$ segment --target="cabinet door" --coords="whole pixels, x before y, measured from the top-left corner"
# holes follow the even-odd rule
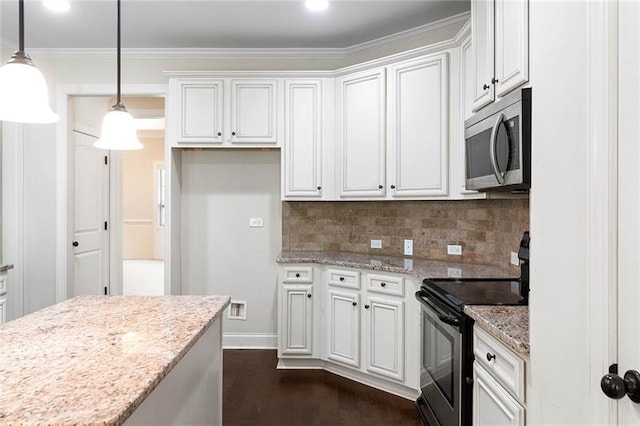
[[[311,284],[303,285],[297,285],[283,284],[282,298],[281,355],[311,355],[313,349],[312,345],[313,321],[313,289]]]
[[[525,412],[523,407],[494,379],[476,362],[474,362],[473,408],[473,425],[525,425]]]
[[[473,90],[473,111],[476,111],[494,100],[494,86],[491,81],[494,76],[494,0],[475,0],[471,2],[472,26],[472,42],[473,64],[475,71],[475,80]]]
[[[328,290],[328,304],[327,311],[328,315],[327,340],[328,344],[327,351],[328,351],[327,358],[356,368],[360,367],[360,315],[359,294],[350,292],[343,292],[332,290]]]
[[[496,0],[495,5],[495,75],[496,81],[495,86],[496,96],[500,97],[528,81],[528,0]]]
[[[385,130],[386,126],[385,107],[385,69],[378,69],[343,77],[338,82],[338,104],[339,154],[340,198],[356,197],[385,197]]]
[[[365,367],[367,371],[390,378],[404,381],[404,302],[397,300],[382,298],[368,297],[365,306]]]
[[[276,133],[277,123],[277,105],[276,101],[277,85],[276,80],[231,80],[231,144],[238,144],[248,143],[252,144],[277,143]]]
[[[439,54],[389,67],[390,73],[388,107],[389,105],[389,156],[388,169],[390,194],[394,197],[417,197],[447,194],[448,158],[447,146],[448,142],[448,81],[447,54]]]
[[[178,81],[179,108],[178,123],[178,143],[202,143],[221,144],[223,140],[223,80],[202,80]]]
[[[322,84],[320,80],[305,81],[287,80],[285,84],[285,128],[284,153],[284,197],[322,197]]]

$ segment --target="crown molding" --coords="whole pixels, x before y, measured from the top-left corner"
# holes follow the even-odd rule
[[[195,59],[229,58],[244,59],[266,58],[279,59],[346,59],[351,56],[377,50],[389,45],[405,43],[420,39],[436,31],[453,27],[461,27],[470,19],[470,12],[465,12],[435,22],[359,44],[343,48],[198,48],[123,48],[121,53],[123,57],[139,59],[160,59],[164,58]],[[33,58],[54,59],[112,59],[116,53],[114,48],[60,48],[56,49],[42,48],[29,48],[29,53]]]

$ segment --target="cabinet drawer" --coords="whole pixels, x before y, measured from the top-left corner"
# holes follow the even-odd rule
[[[387,294],[400,296],[404,296],[404,279],[402,278],[389,276],[368,274],[367,279],[367,289],[372,292],[375,292]]]
[[[306,267],[298,266],[296,267],[283,267],[283,282],[290,283],[313,283],[313,267]]]
[[[525,403],[525,361],[489,335],[478,326],[474,326],[474,353],[476,362],[478,362],[499,382],[513,395],[522,402]]]
[[[332,286],[355,289],[360,289],[360,272],[356,271],[340,270],[328,270],[328,284]]]
[[[0,274],[0,295],[5,294],[7,291],[7,276],[5,273],[1,273],[3,274]]]

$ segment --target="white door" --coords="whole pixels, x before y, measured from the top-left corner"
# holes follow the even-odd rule
[[[389,86],[388,107],[389,111],[388,166],[388,189],[393,197],[415,197],[441,195],[447,195],[448,157],[447,153],[448,139],[448,79],[447,54],[436,54],[389,67]]]
[[[618,334],[617,338],[618,350],[618,373],[622,378],[628,370],[640,371],[640,284],[640,141],[640,26],[640,2],[619,2],[619,84],[618,129],[619,133],[618,172],[618,319]],[[618,401],[618,424],[640,425],[640,403],[635,403],[625,396]]]
[[[385,197],[385,170],[386,166],[385,149],[386,144],[385,139],[386,119],[385,114],[386,100],[385,69],[377,69],[343,77],[338,82],[338,102],[339,108],[337,117],[338,127],[338,143],[340,152],[339,173],[341,179],[340,198],[359,197]]]
[[[231,80],[231,114],[230,139],[232,143],[277,143],[276,129],[277,125],[276,105],[277,84],[276,80]]]
[[[318,198],[322,196],[322,80],[286,80],[285,85],[285,117],[286,126],[285,130],[283,171],[284,187],[284,197],[303,197]]]
[[[371,297],[367,297],[365,307],[365,331],[366,369],[376,374],[402,381],[404,380],[404,301]]]
[[[282,292],[283,322],[281,331],[282,335],[282,354],[289,355],[312,355],[312,329],[313,312],[312,293],[312,284],[283,284]]]
[[[109,237],[108,224],[109,178],[109,151],[94,148],[93,144],[97,138],[74,130],[72,134],[74,147],[73,208],[72,228],[73,232],[73,239],[71,245],[73,280],[68,289],[68,296],[109,294]]]
[[[328,295],[328,325],[327,329],[328,335],[328,359],[359,368],[360,364],[360,317],[359,294],[355,293],[329,290]]]
[[[475,80],[473,88],[473,111],[476,111],[493,101],[494,97],[494,86],[491,81],[494,75],[494,0],[471,1],[472,29],[472,44],[473,64],[475,71]]]

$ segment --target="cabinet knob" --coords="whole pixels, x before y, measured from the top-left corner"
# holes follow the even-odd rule
[[[383,281],[381,284],[381,287],[385,287],[386,285],[385,281],[384,283]]]
[[[307,296],[309,298],[313,297],[312,296],[312,294],[308,293]]]
[[[317,190],[319,191],[323,188],[321,186],[317,186]]]
[[[73,241],[72,244],[73,247],[77,247],[79,246],[79,242],[77,241]]]
[[[487,360],[490,362],[491,360],[496,358],[496,355],[495,354],[487,353],[486,356]]]
[[[395,185],[391,185],[390,187],[391,189],[395,189],[397,187]]]
[[[346,279],[344,277],[340,277],[339,280],[340,281],[342,282]]]
[[[379,189],[383,189],[383,185],[379,185],[378,187]]]
[[[353,307],[357,306],[357,302],[353,301],[355,302],[352,302],[352,306],[355,306]]]
[[[234,130],[232,133],[232,136],[235,136],[236,134],[236,133]]]
[[[490,88],[490,86],[486,84],[483,85],[483,90],[486,90]]]
[[[298,274],[297,272],[295,275],[296,278],[299,278],[300,276],[299,272]]]
[[[218,136],[222,136],[222,132],[218,132],[217,134]]]
[[[370,307],[370,305],[365,305],[364,307],[365,309],[369,309]]]
[[[494,77],[493,79],[492,77],[491,83],[494,84],[498,82],[499,80]]]

